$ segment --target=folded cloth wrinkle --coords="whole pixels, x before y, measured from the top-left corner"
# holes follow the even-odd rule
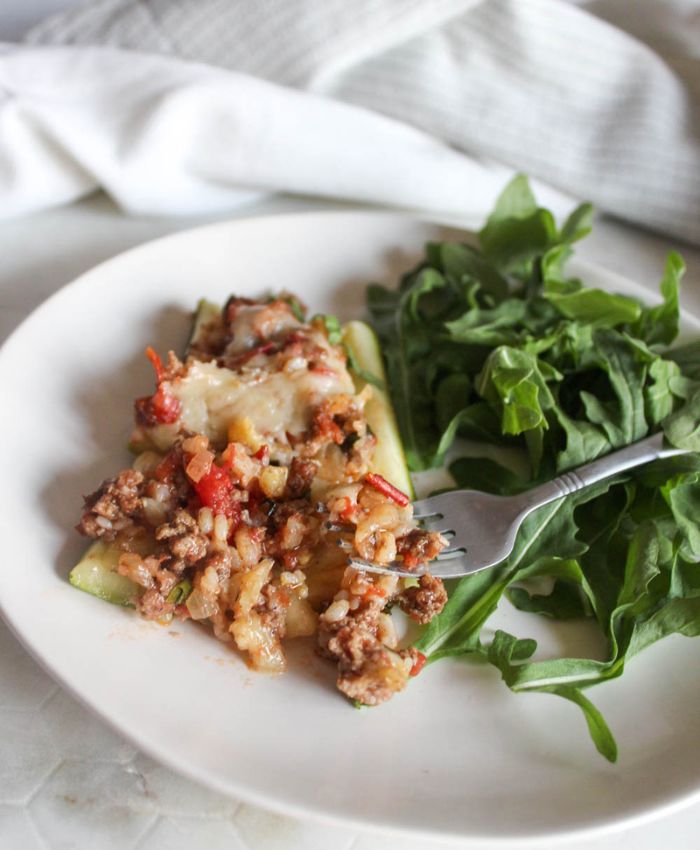
[[[102,186],[125,210],[135,214],[193,214],[224,210],[270,191],[303,193],[475,217],[481,214],[484,197],[492,202],[510,171],[499,165],[474,161],[413,127],[340,101],[283,87],[250,76],[155,55],[141,55],[108,48],[8,48],[0,58],[0,79],[16,93],[12,108],[0,108],[0,125],[19,121],[22,138],[0,131],[0,192],[5,200],[0,212],[5,217],[46,206],[55,190],[57,203],[66,203]],[[561,194],[542,186],[543,197],[563,211],[570,203]]]
[[[700,242],[700,108],[697,57],[689,40],[678,37],[700,14],[700,0],[639,0],[640,7],[657,21],[669,21],[669,38],[651,34],[638,23],[631,3],[626,16],[612,0],[573,3],[556,0],[265,0],[253,4],[239,0],[100,0],[49,19],[28,34],[29,45],[0,55],[0,80],[11,78],[28,126],[42,127],[43,142],[33,141],[34,169],[63,187],[54,202],[64,202],[70,180],[56,173],[70,161],[130,212],[179,214],[227,209],[262,191],[291,191],[470,217],[484,214],[508,176],[523,170],[539,179],[548,202],[563,209],[569,197],[590,199],[604,211],[682,239]],[[14,192],[0,214],[11,215],[51,203],[51,191],[15,179]],[[28,158],[7,139],[0,138],[0,177]],[[40,101],[32,94],[38,79],[46,87]],[[85,191],[84,179],[75,181],[74,197]],[[89,97],[79,75],[90,76]],[[67,109],[78,98],[80,109]]]

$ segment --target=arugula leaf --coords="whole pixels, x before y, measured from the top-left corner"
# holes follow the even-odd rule
[[[539,209],[528,182],[524,175],[516,175],[497,199],[495,207],[479,235],[479,241],[485,256],[494,262],[498,267],[507,268],[520,261],[544,250],[556,233],[556,226],[549,211]]]
[[[501,302],[498,306],[484,309],[477,307],[462,314],[458,319],[444,324],[453,341],[462,343],[492,346],[515,344],[521,341],[521,332],[513,327],[525,319],[526,303],[520,299],[509,299]]]
[[[461,286],[467,299],[472,298],[476,291],[473,284],[477,284],[479,290],[496,301],[505,299],[509,291],[509,284],[507,278],[496,268],[482,257],[479,251],[471,245],[455,243],[440,243],[434,245],[436,266],[442,271],[448,281],[457,286]],[[426,249],[430,252],[430,246]]]
[[[676,363],[680,368],[684,375],[693,380],[700,380],[700,340],[675,348],[664,352],[664,357]]]
[[[667,259],[660,287],[663,303],[657,306],[644,309],[638,320],[632,328],[632,333],[650,345],[661,343],[668,345],[675,339],[678,333],[679,321],[679,289],[681,280],[685,272],[685,265],[680,255],[675,252],[670,252]]]
[[[444,456],[453,443],[458,433],[465,437],[481,440],[498,442],[500,433],[499,419],[490,406],[484,402],[476,402],[454,413],[442,433],[435,449],[431,457],[432,465],[442,462]]]
[[[560,570],[565,578],[571,574],[568,559],[574,559],[585,551],[586,546],[576,539],[577,526],[574,521],[573,510],[577,501],[591,498],[598,488],[609,486],[605,483],[594,488],[541,507],[525,519],[518,533],[511,555],[498,567],[476,573],[461,579],[451,594],[443,611],[429,623],[416,645],[431,661],[441,657],[475,651],[478,645],[481,627],[492,613],[509,584],[539,575],[556,575]]]
[[[579,689],[562,686],[549,688],[545,687],[540,688],[541,692],[554,694],[569,700],[579,706],[583,712],[590,736],[600,754],[613,764],[617,761],[618,751],[616,742],[612,733],[599,710],[593,704]]]
[[[589,609],[586,604],[579,585],[575,582],[560,579],[556,581],[550,593],[546,595],[542,594],[530,594],[525,588],[516,586],[508,588],[506,595],[509,600],[519,610],[543,615],[554,619],[563,620],[580,618],[588,616]]]
[[[559,451],[556,457],[556,469],[561,472],[574,468],[609,452],[613,446],[603,430],[587,420],[574,420],[558,408],[554,411],[558,424],[565,434],[565,447]],[[583,392],[581,401],[585,401]]]
[[[575,209],[569,216],[562,227],[561,234],[562,239],[565,243],[570,244],[583,238],[591,232],[594,209],[590,203],[583,203]]]
[[[641,305],[633,299],[626,296],[611,294],[596,288],[585,288],[578,281],[574,287],[567,286],[558,281],[547,280],[544,287],[544,296],[567,318],[590,323],[600,327],[612,327],[636,321],[640,317],[642,310]]]
[[[700,454],[700,341],[669,350],[679,326],[679,285],[685,268],[678,254],[669,254],[661,283],[661,303],[649,307],[628,296],[608,293],[565,274],[574,243],[590,231],[593,209],[586,203],[575,210],[559,229],[552,213],[539,207],[526,178],[520,174],[505,187],[475,243],[429,243],[424,258],[402,278],[397,291],[371,284],[367,302],[385,354],[390,388],[410,467],[416,471],[440,464],[451,448],[450,470],[458,485],[508,496],[661,429],[671,444]],[[433,662],[448,656],[469,655],[492,663],[512,690],[554,693],[580,706],[597,749],[612,762],[617,757],[613,735],[582,689],[621,675],[629,658],[666,634],[700,635],[700,455],[693,454],[659,461],[543,507],[524,520],[511,555],[503,563],[453,583],[445,609],[426,626],[415,645]],[[535,659],[535,642],[499,631],[489,639],[484,627],[504,597],[518,608],[556,620],[585,616],[593,619],[607,643],[607,657]],[[529,476],[517,475],[493,457],[505,446],[530,458]],[[460,436],[484,443],[487,457],[460,456]],[[531,579],[546,577],[552,584],[548,595],[532,591]]]
[[[648,370],[648,377],[652,380],[644,386],[645,417],[656,426],[672,413],[678,397],[678,391],[674,392],[674,379],[681,378],[681,371],[676,362],[657,357],[650,364]]]
[[[489,356],[481,372],[476,378],[475,389],[500,415],[502,432],[507,435],[515,435],[537,428],[548,428],[548,423],[545,412],[554,405],[554,399],[547,384],[547,380],[559,380],[562,376],[556,371],[527,352],[508,346],[499,346]]]
[[[579,688],[569,685],[548,685],[544,684],[527,690],[554,694],[573,702],[582,709],[592,739],[598,751],[611,762],[615,762],[617,758],[617,747],[613,736],[599,711],[595,707],[583,694]],[[521,662],[533,654],[536,648],[536,641],[519,639],[501,630],[497,630],[486,653],[488,660],[498,668],[505,683],[516,692],[522,689],[518,685],[518,674]],[[540,670],[550,669],[550,679],[561,678],[565,668],[571,665],[555,661],[540,663]]]
[[[686,449],[696,452],[700,452],[700,386],[694,392],[684,405],[666,418],[663,423],[663,429],[666,437],[670,443],[678,448]]]
[[[661,488],[661,492],[668,504],[678,527],[679,535],[682,541],[680,553],[687,561],[700,562],[700,528],[697,521],[700,516],[700,475],[687,474],[681,475],[671,479]]]
[[[679,634],[689,637],[695,637],[700,635],[700,594],[696,592],[685,598],[673,598],[636,626],[630,641],[627,656],[632,657],[656,641],[671,634]]]
[[[528,178],[523,174],[516,174],[497,198],[494,209],[487,221],[487,225],[518,218],[525,218],[537,211],[537,202],[529,184]],[[483,246],[483,236],[480,234],[480,241]]]
[[[523,480],[509,468],[488,457],[461,457],[452,463],[449,468],[450,472],[458,487],[462,487],[500,495],[509,495],[518,491],[523,488]]]
[[[596,361],[606,374],[614,394],[614,398],[608,408],[607,423],[598,423],[603,425],[608,424],[607,435],[613,445],[617,447],[640,439],[646,435],[648,429],[645,415],[643,389],[647,377],[645,364],[640,362],[633,349],[621,334],[609,330],[595,331],[593,338],[594,350],[591,354],[591,359]]]
[[[472,389],[472,382],[467,375],[460,373],[451,373],[440,380],[435,389],[434,400],[437,423],[443,430],[448,428],[454,416],[462,410],[468,402]]]

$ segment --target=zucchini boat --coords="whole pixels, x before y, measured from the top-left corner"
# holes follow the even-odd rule
[[[365,323],[354,321],[341,327],[334,317],[317,316],[306,323],[295,299],[281,298],[258,302],[232,296],[223,308],[201,300],[183,361],[171,352],[165,364],[151,348],[146,352],[156,371],[156,391],[135,401],[136,425],[130,444],[137,455],[132,468],[120,472],[87,497],[78,530],[95,541],[69,575],[73,586],[116,604],[135,607],[145,617],[167,623],[174,618],[207,620],[218,638],[234,642],[255,669],[277,673],[285,668],[282,640],[316,633],[321,651],[339,663],[339,688],[353,699],[375,705],[402,688],[415,668],[415,650],[399,649],[388,607],[396,603],[418,622],[427,622],[447,601],[442,582],[425,574],[417,581],[399,582],[394,576],[363,573],[346,565],[348,547],[366,559],[385,564],[398,559],[410,568],[425,565],[447,544],[440,535],[420,529],[412,517],[412,488],[394,414],[385,387],[386,378],[377,337]]]
[[[406,461],[395,415],[386,388],[386,375],[378,339],[373,329],[363,321],[353,320],[342,326],[343,343],[350,351],[348,370],[359,393],[369,384],[362,375],[371,375],[375,378],[365,410],[368,425],[378,439],[370,466],[372,471],[382,476],[397,488],[413,497],[414,491]],[[75,587],[110,603],[131,607],[143,591],[139,585],[116,573],[120,550],[98,540],[90,546],[69,574],[69,581]],[[220,314],[221,307],[202,298],[197,305],[186,353],[201,339],[208,324]]]

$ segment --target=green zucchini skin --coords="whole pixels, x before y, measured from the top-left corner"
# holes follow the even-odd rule
[[[113,604],[132,608],[142,591],[139,586],[116,572],[120,550],[102,541],[95,541],[69,573],[69,581],[74,587]],[[414,493],[395,416],[386,391],[372,385],[372,395],[365,408],[368,424],[377,438],[372,470],[413,498]],[[378,340],[373,330],[362,321],[351,321],[342,327],[344,345],[351,349],[358,366],[376,377],[386,387],[386,377]],[[203,327],[220,313],[220,307],[202,298],[198,303],[187,348],[197,341]],[[367,383],[350,370],[358,393]]]
[[[381,475],[392,484],[412,498],[415,496],[395,415],[387,390],[387,378],[378,339],[373,329],[364,322],[354,320],[343,325],[343,340],[346,346],[351,349],[359,368],[379,379],[383,389],[372,386],[372,395],[365,407],[365,413],[369,426],[377,438],[377,444],[372,463],[372,471]],[[358,391],[365,387],[366,382],[350,370]]]
[[[133,608],[142,591],[139,586],[127,578],[118,574],[116,570],[121,550],[112,545],[96,540],[88,549],[78,563],[74,566],[69,575],[69,581],[74,587],[113,604]]]

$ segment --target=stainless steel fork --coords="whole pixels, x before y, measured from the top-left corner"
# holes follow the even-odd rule
[[[689,453],[685,450],[664,446],[663,434],[657,434],[566,473],[550,481],[514,496],[497,496],[474,490],[454,490],[414,502],[414,515],[427,530],[438,531],[450,539],[449,545],[437,558],[420,570],[407,570],[400,561],[383,566],[352,556],[349,563],[360,569],[403,576],[416,576],[428,571],[438,578],[455,578],[479,571],[502,562],[513,550],[517,531],[525,518],[538,508],[614,475],[657,459]]]

